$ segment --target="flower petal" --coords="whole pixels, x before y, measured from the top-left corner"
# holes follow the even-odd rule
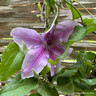
[[[48,50],[49,54],[49,58],[50,58],[55,61],[56,61],[56,58],[60,56],[64,53],[65,49],[65,47],[59,42],[54,42],[54,43],[51,49]]]
[[[48,62],[49,56],[46,50],[47,49],[45,49],[42,47],[34,49],[28,51],[27,55],[26,55],[22,65],[22,71],[21,76],[22,74],[22,79],[32,77],[34,76],[32,69],[33,69],[38,73],[40,73],[43,69],[45,65],[46,67],[46,65]]]
[[[61,64],[61,60],[59,60],[58,64],[54,65],[50,64],[49,66],[51,70],[50,69],[51,75],[51,76],[55,76],[53,75],[57,73],[59,69]],[[54,69],[54,67],[55,67],[55,68]]]
[[[51,40],[57,41],[55,40],[59,41],[58,40],[61,42],[67,42],[70,34],[73,32],[75,26],[78,25],[77,23],[71,20],[66,21],[60,22],[56,25],[56,26],[51,29],[50,31],[43,34],[42,35],[43,39],[47,41],[50,39]]]
[[[55,72],[57,73],[59,69],[61,64],[61,60],[59,60],[59,62],[56,66],[56,71]],[[69,48],[68,52],[67,57],[72,53],[73,49],[74,48]]]
[[[73,32],[74,28],[77,24],[76,22],[69,20],[67,21],[59,22],[56,26],[54,32],[54,39],[57,39],[58,41],[58,39],[62,42],[67,42],[70,34]]]
[[[52,48],[48,50],[49,54],[49,58],[55,61],[56,61],[56,58],[60,56],[64,53],[65,49],[65,48],[62,44],[58,43],[55,42],[53,47]],[[58,65],[57,63],[55,70],[54,67],[51,63],[50,65],[51,69],[50,67],[51,71],[50,69],[51,75],[52,76],[57,73],[58,70],[60,66],[61,62],[61,60],[59,60]]]
[[[14,43],[15,41],[21,48],[22,46],[22,41],[26,44],[28,49],[30,49],[32,47],[37,47],[42,43],[42,39],[40,35],[39,36],[39,32],[38,34],[35,30],[31,29],[18,27],[18,28],[11,29],[13,30],[11,32],[11,36],[13,36]]]
[[[50,67],[51,71],[50,69],[51,75],[52,76],[54,76],[55,72],[54,66],[51,64],[50,65],[51,69]]]

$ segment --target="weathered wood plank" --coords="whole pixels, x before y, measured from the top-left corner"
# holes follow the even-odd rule
[[[88,34],[87,35],[84,39],[85,40],[92,40],[96,41],[96,35],[92,33]]]
[[[27,0],[20,1],[22,0],[16,0],[12,1],[8,0],[4,1],[5,0],[1,0],[1,2],[15,2],[14,4],[10,6],[0,6],[0,38],[10,37],[9,31],[10,32],[12,28],[17,27],[22,27],[33,28],[37,26],[44,27],[44,22],[43,24],[43,22],[41,22],[40,18],[38,18],[37,19],[36,14],[40,13],[40,10],[39,12],[36,4],[31,4],[27,2],[26,4],[22,4]],[[67,19],[71,19],[73,17],[69,14],[71,14],[70,10],[62,10],[60,13],[60,21],[67,20]],[[92,8],[93,12],[92,10],[93,14],[95,14],[96,16],[95,10],[96,12],[96,9],[93,10]],[[39,30],[37,31],[40,32],[44,31],[44,28],[42,30],[42,28]],[[79,9],[83,11],[85,9]],[[15,3],[18,2],[17,6]],[[32,1],[30,0],[29,0],[30,2]],[[33,13],[31,12],[34,11]]]
[[[76,50],[83,50],[88,51],[86,50],[92,51],[96,51],[96,42],[77,42],[79,43],[75,43],[72,45],[72,49],[73,48]]]
[[[8,39],[0,39],[0,46],[5,46],[9,44],[9,43],[13,41],[14,40]]]
[[[70,62],[62,61],[61,64],[62,67],[68,67],[73,65],[74,64],[76,63],[74,62]]]
[[[84,7],[89,8],[96,7],[96,1],[90,1],[92,0],[88,1],[89,0],[83,1],[79,0],[79,1]],[[81,8],[82,6],[81,5],[75,2],[73,3],[76,7]]]
[[[42,0],[0,0],[0,5],[14,5],[23,4],[27,4],[38,3],[40,1],[44,1]]]

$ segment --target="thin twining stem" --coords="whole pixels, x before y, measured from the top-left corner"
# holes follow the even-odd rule
[[[46,31],[49,32],[55,24],[55,22],[58,16],[58,7],[55,3],[55,5],[57,12],[53,21],[50,28]]]
[[[65,2],[75,9],[79,15],[81,19],[82,23],[83,21],[83,19],[81,15],[75,7],[76,6],[74,6],[65,0]]]
[[[87,10],[85,6],[84,6],[79,2],[77,0],[73,0],[82,6],[92,17],[96,20],[96,19],[89,10]]]

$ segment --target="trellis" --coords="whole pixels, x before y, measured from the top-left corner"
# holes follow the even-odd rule
[[[7,44],[13,41],[11,36],[10,35],[11,29],[17,27],[21,27],[32,28],[38,31],[39,32],[44,32],[45,28],[44,27],[44,23],[45,22],[41,21],[40,16],[39,18],[35,15],[40,14],[40,10],[39,12],[37,5],[38,1],[41,1],[42,3],[42,0],[0,0],[0,60],[1,58],[2,53],[4,50],[5,46],[7,46]],[[71,47],[74,48],[74,49],[71,55],[63,61],[62,62],[62,67],[66,67],[71,65],[75,63],[75,58],[76,60],[78,50],[92,51],[96,51],[96,35],[92,33],[91,33],[87,35],[82,41],[74,43]],[[79,2],[81,2],[95,17],[96,15],[96,0],[79,0]],[[60,19],[58,20],[62,21],[65,20],[72,19],[72,16],[70,10],[66,9],[67,10],[61,10],[60,13]],[[84,13],[84,14],[83,18],[87,17],[92,18],[92,16],[85,11],[81,6],[76,3],[73,4],[80,9],[80,11]]]

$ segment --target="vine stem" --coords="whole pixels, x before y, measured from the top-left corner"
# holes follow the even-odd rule
[[[84,8],[92,17],[96,20],[96,19],[89,10],[87,10],[85,6],[84,6],[79,2],[77,0],[73,0],[76,2]]]
[[[64,1],[76,10],[79,15],[81,19],[81,22],[83,22],[83,18],[82,17],[78,11],[75,7],[76,6],[74,6],[65,0]]]
[[[55,17],[51,25],[51,26],[46,33],[50,31],[55,24],[55,22],[58,16],[58,7],[55,3],[55,6],[57,10],[56,16]]]

